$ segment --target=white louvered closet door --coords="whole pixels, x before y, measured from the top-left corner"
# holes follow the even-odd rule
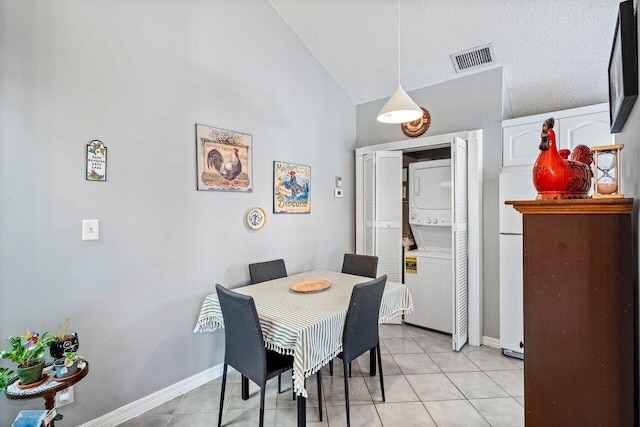
[[[458,352],[468,340],[468,303],[467,244],[468,240],[467,221],[468,196],[467,173],[467,141],[456,137],[452,149],[452,179],[453,221],[453,259],[454,269],[453,273],[454,311],[453,349]]]
[[[380,151],[364,155],[364,241],[365,255],[378,255],[378,276],[387,274],[389,281],[401,282],[402,252],[402,152],[398,151],[384,152]]]

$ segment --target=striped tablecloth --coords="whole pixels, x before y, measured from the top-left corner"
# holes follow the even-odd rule
[[[342,351],[342,331],[352,289],[355,284],[371,280],[364,277],[323,270],[316,270],[269,281],[254,285],[235,288],[236,292],[252,296],[255,302],[262,329],[266,347],[282,354],[292,354],[294,358],[293,380],[295,393],[307,397],[307,393],[304,387],[304,380],[326,364]],[[413,309],[413,302],[410,294],[405,285],[387,281],[380,311],[380,323]],[[205,298],[194,332],[214,331],[224,327],[223,319],[216,293]],[[306,294],[295,293],[289,289],[291,285],[302,281],[324,279],[332,281],[332,286],[327,290],[318,293]]]

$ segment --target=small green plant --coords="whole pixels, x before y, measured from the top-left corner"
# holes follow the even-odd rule
[[[14,372],[7,368],[2,367],[1,369],[0,367],[0,391],[4,390],[6,387],[14,377]]]
[[[49,346],[53,339],[46,331],[41,335],[36,332],[32,332],[28,330],[26,336],[10,336],[8,339],[11,345],[11,349],[0,352],[0,357],[10,360],[18,365],[18,368],[23,368],[35,365],[37,364],[36,360],[43,358],[45,353],[45,349]]]
[[[64,366],[67,367],[71,367],[78,359],[75,352],[66,352],[64,355],[65,360],[64,361]]]

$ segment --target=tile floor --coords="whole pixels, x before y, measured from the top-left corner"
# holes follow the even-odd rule
[[[382,325],[380,330],[386,402],[381,401],[379,377],[369,377],[369,354],[365,355],[352,365],[352,376],[349,383],[352,426],[412,427],[417,426],[524,426],[524,410],[523,361],[503,356],[497,348],[465,346],[460,353],[451,352],[451,337],[405,325]],[[209,426],[217,424],[221,377],[120,425],[124,427],[145,427]],[[326,366],[323,370],[323,422],[318,422],[317,384],[314,376],[308,379],[307,422],[308,426],[346,426],[341,362],[335,364],[334,377],[330,376]],[[251,383],[249,400],[241,401],[239,376],[235,372],[228,377],[223,426],[257,426],[259,413],[259,388]],[[283,388],[288,390],[278,395],[276,378],[268,382],[265,403],[265,426],[282,427],[296,425],[296,406],[290,393],[290,374],[283,376]]]

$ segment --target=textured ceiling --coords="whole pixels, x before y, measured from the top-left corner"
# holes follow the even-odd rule
[[[514,117],[604,102],[608,99],[607,69],[617,16],[619,0],[400,0],[400,22],[401,84],[408,91],[464,76],[487,68],[459,73],[454,72],[450,54],[489,43],[493,43],[497,66],[503,67]],[[268,0],[275,9],[354,102],[358,104],[390,96],[398,83],[398,2],[393,0]]]

